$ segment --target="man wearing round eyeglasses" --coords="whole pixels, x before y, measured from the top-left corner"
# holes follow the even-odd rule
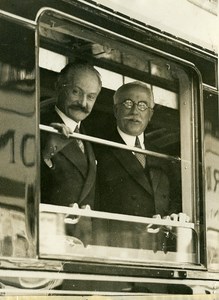
[[[151,217],[158,214],[164,216],[181,211],[176,200],[178,191],[178,186],[172,186],[169,176],[173,176],[166,160],[148,155],[147,156],[134,152],[112,147],[96,147],[97,166],[97,170],[99,185],[99,200],[96,204],[98,209],[102,211],[132,215],[138,216]],[[130,146],[145,149],[156,152],[156,149],[146,140],[145,131],[153,115],[154,101],[152,90],[148,85],[138,81],[134,81],[123,85],[114,93],[114,113],[116,120],[116,127],[109,136],[110,140]],[[112,221],[108,223],[106,232],[110,233],[108,242],[114,246],[139,247],[144,247],[147,243],[147,231],[145,226],[141,227],[128,224],[123,222],[118,224]],[[144,232],[146,236],[138,235],[138,228],[140,228],[140,233]],[[174,198],[174,204],[170,201]],[[152,243],[149,244],[148,247],[152,247]]]
[[[152,92],[146,85],[140,82],[135,82],[124,85],[117,90],[114,96],[114,113],[117,120],[117,124],[120,135],[126,134],[133,137],[133,142],[135,136],[143,135],[144,130],[145,130],[153,114],[154,102]]]

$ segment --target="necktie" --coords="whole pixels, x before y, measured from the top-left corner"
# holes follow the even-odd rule
[[[84,154],[85,152],[85,150],[84,145],[81,139],[76,139],[76,141],[80,149]],[[77,133],[79,133],[79,129],[78,126],[76,126],[75,131]]]
[[[135,155],[138,160],[142,166],[144,169],[146,164],[145,156],[144,154],[138,153],[136,151]],[[135,147],[141,148],[142,149],[139,138],[137,137],[139,136],[136,136]]]

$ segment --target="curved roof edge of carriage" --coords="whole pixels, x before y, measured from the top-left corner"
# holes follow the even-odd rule
[[[158,37],[158,39],[167,40],[172,46],[181,48],[182,47],[186,47],[191,48],[195,51],[200,52],[204,52],[212,56],[217,57],[218,50],[217,47],[217,39],[216,26],[212,38],[212,26],[216,25],[217,16],[211,14],[211,22],[209,22],[209,30],[207,27],[206,37],[203,33],[203,39],[191,37],[185,32],[178,30],[178,35],[175,29],[180,26],[179,21],[176,25],[158,22],[158,15],[156,16],[150,15],[150,19],[146,14],[144,16],[139,13],[136,13],[136,9],[133,9],[132,13],[123,6],[118,4],[118,1],[112,0],[108,1],[102,0],[98,0],[98,3],[92,0],[50,0],[49,2],[44,0],[20,0],[19,2],[16,0],[2,0],[0,4],[0,13],[8,14],[8,15],[23,19],[30,22],[36,22],[40,14],[45,10],[51,9],[59,11],[69,15],[74,15],[81,18],[86,18],[94,22],[105,25],[106,20],[116,24],[122,24],[127,26],[131,26],[137,30],[150,32],[149,33]],[[138,10],[141,11],[141,6],[145,4],[141,0],[138,5]],[[103,5],[102,3],[107,4],[107,6]],[[176,22],[177,20],[177,16],[175,16]]]

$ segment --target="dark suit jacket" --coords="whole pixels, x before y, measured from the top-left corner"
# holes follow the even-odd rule
[[[97,161],[98,201],[95,202],[95,210],[132,215],[150,217],[156,214],[161,214],[161,216],[169,215],[173,212],[177,213],[181,211],[180,196],[180,181],[174,173],[171,163],[163,159],[147,155],[147,168],[144,170],[132,152],[125,150],[107,146],[95,146],[95,153]],[[99,235],[102,239],[101,243],[115,246],[143,248],[152,249],[154,236],[147,233],[146,225],[137,225],[121,222],[110,221],[98,226],[103,228],[99,231]],[[116,142],[124,143],[116,128],[109,139]],[[147,144],[144,146],[149,150],[155,150],[151,145]],[[103,240],[107,235],[107,240]],[[160,240],[164,236],[159,236]]]
[[[69,206],[70,204],[77,203],[81,206],[88,204],[92,207],[93,206],[95,190],[96,168],[96,164],[93,151],[89,142],[84,142],[86,155],[81,152],[75,139],[70,139],[68,144],[60,151],[53,156],[52,160],[54,167],[50,169],[41,158],[41,202],[51,204]],[[50,107],[49,111],[41,115],[41,124],[48,125],[53,122],[64,123],[58,114]],[[46,145],[49,133],[41,132],[41,150]]]
[[[155,214],[168,215],[173,212],[180,212],[180,180],[177,180],[172,164],[164,159],[147,155],[147,166],[145,172],[132,152],[112,147],[98,146],[95,149],[95,154],[98,162],[97,169],[99,188],[99,199],[96,205],[97,209],[109,212],[119,213],[150,217]],[[111,140],[117,142],[125,144],[116,129],[111,136]],[[146,149],[155,151],[151,145],[145,144]]]

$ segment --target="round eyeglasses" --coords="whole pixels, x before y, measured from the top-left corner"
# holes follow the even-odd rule
[[[153,110],[151,107],[149,107],[146,101],[141,101],[137,102],[137,103],[130,99],[127,99],[125,100],[121,103],[120,104],[125,106],[127,109],[131,109],[134,105],[137,105],[137,107],[140,111],[144,111],[148,109]]]

